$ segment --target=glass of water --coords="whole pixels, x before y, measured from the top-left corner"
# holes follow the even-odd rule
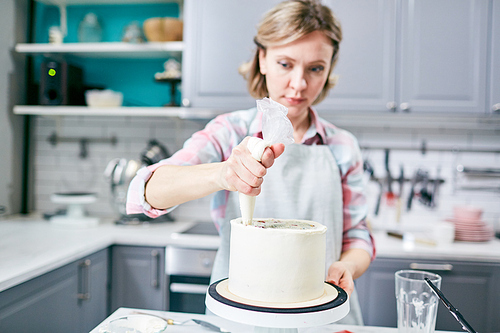
[[[424,278],[428,277],[437,288],[441,288],[441,277],[436,274],[424,271],[408,270],[400,270],[395,273],[395,290],[397,302],[397,325],[399,333],[434,333],[435,327],[439,300],[425,281]]]

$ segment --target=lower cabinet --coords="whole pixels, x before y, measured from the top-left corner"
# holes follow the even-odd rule
[[[165,268],[165,247],[122,246],[117,244],[116,246],[111,247],[112,256],[111,289],[111,312],[115,311],[118,307],[127,307],[144,309],[163,310],[167,310],[167,292]]]
[[[394,272],[404,269],[413,269],[429,271],[439,274],[442,278],[441,289],[449,301],[457,308],[476,331],[481,332],[500,332],[500,293],[500,264],[479,262],[404,259],[378,258],[371,265],[365,274],[356,280],[356,284],[363,314],[365,325],[395,327],[397,326]],[[436,330],[458,331],[462,330],[461,326],[450,313],[446,307],[440,302],[437,318]]]
[[[46,332],[57,333],[78,332],[87,333],[107,317],[108,279],[108,250],[106,249],[45,274],[4,291],[0,295],[0,332]]]

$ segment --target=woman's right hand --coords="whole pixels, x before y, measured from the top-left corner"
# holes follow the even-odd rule
[[[274,160],[280,156],[284,150],[284,145],[279,143],[265,149],[260,162],[254,159],[246,146],[250,137],[246,137],[240,144],[233,149],[229,158],[224,162],[221,170],[220,179],[221,187],[226,190],[237,191],[250,196],[255,196],[260,193],[263,180],[268,168],[274,164]]]

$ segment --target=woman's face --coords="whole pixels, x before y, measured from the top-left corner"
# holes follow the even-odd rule
[[[288,116],[292,121],[303,119],[308,113],[308,109],[312,104],[323,89],[329,73],[333,51],[333,46],[327,37],[321,31],[315,31],[291,43],[280,46],[269,47],[265,52],[261,50],[259,56],[261,74],[266,75],[266,83],[270,98],[287,107],[289,111]]]

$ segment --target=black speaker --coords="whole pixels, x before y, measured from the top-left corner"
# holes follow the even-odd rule
[[[85,105],[83,81],[83,72],[81,68],[70,64],[64,61],[45,60],[41,65],[41,70],[39,96],[41,105]]]

